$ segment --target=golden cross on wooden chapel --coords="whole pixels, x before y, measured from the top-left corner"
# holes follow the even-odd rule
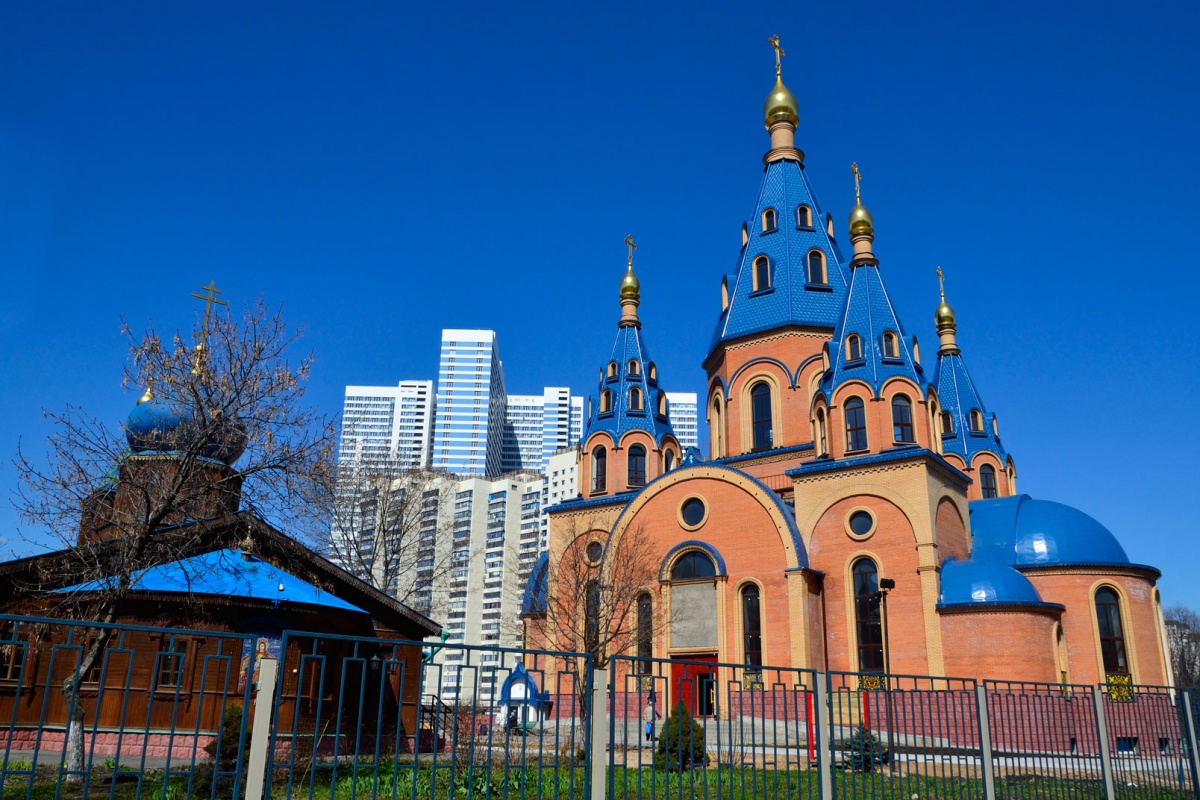
[[[860,184],[861,176],[857,163],[853,162],[851,168],[855,178],[855,182],[856,200],[861,200]]]
[[[215,304],[223,306],[228,306],[228,302],[215,297],[215,293],[220,295],[221,291],[215,287],[215,280],[212,280],[208,286],[200,287],[208,292],[206,296],[198,293],[192,293],[192,296],[205,302],[205,312],[201,331],[199,335],[200,343],[196,346],[202,350],[204,344],[209,324],[212,305]]]
[[[631,269],[632,265],[634,251],[637,246],[634,241],[632,234],[625,236],[624,243],[629,247],[628,260],[628,265]]]
[[[939,288],[942,301],[945,299],[944,294],[944,278],[942,270],[939,265],[937,268],[937,273],[939,280]]]
[[[769,42],[775,51],[776,65],[776,71],[777,77],[781,77],[781,57],[785,55],[785,52],[780,44],[780,40],[778,35],[773,35],[769,40]]]

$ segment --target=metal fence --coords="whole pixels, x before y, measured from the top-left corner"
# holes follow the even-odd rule
[[[602,670],[583,654],[450,645],[287,631],[268,641],[252,635],[0,616],[0,800],[245,798],[503,800],[691,799],[974,798],[1157,800],[1197,797],[1196,731],[1200,724],[1198,691],[1115,683],[1100,687],[831,672],[722,663],[701,658],[667,660],[614,656]],[[80,666],[93,648],[100,654],[89,669]]]

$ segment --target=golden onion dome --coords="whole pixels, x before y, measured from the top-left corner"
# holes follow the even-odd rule
[[[625,275],[620,283],[620,298],[638,300],[640,295],[640,282],[633,271],[632,264],[630,264]]]
[[[798,126],[798,100],[783,83],[781,77],[777,75],[776,83],[764,104],[765,127],[769,130],[773,123],[780,121],[786,121]]]
[[[955,327],[956,323],[955,313],[943,296],[935,312],[935,320],[937,328],[939,331],[945,328],[951,328]]]
[[[851,236],[859,234],[873,234],[873,219],[869,211],[858,198],[849,216],[849,229]]]

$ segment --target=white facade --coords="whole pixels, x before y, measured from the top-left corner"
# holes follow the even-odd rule
[[[698,410],[697,393],[683,393],[667,392],[671,425],[683,452],[686,452],[689,447],[699,447]]]
[[[521,552],[521,566],[523,578],[527,576],[537,556],[548,550],[549,519],[544,510],[563,501],[576,498],[579,494],[577,455],[577,444],[560,450],[548,458],[542,484],[541,516],[539,526],[540,533],[536,552],[531,559],[524,548]]]
[[[564,447],[575,446],[582,436],[583,413],[583,398],[572,395],[568,387],[545,387],[541,395],[509,395],[506,413],[504,451],[504,467],[506,471],[529,470],[546,471],[549,458]]]
[[[502,445],[506,397],[503,373],[495,332],[484,330],[444,329],[442,334],[437,391],[437,410],[434,434],[432,467],[461,475],[495,476],[503,472]]]
[[[402,381],[395,387],[361,386],[346,386],[338,458],[339,464],[360,463],[367,465],[394,460],[399,469],[423,468],[429,465],[435,407],[433,381]]]
[[[540,526],[542,476],[523,472],[495,480],[471,479],[458,482],[453,504],[451,569],[447,576],[445,614],[439,619],[448,635],[447,644],[483,645],[489,647],[519,647],[521,638],[519,615],[524,584],[519,580],[519,552],[521,540],[531,531],[536,542]],[[501,687],[493,678],[502,665],[497,654],[473,652],[469,655],[451,647],[439,652],[433,662],[441,666],[440,684],[443,701],[475,701],[485,704],[493,702]],[[471,670],[459,670],[470,659]]]

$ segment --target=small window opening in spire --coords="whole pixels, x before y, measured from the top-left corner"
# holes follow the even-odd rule
[[[846,359],[851,362],[862,360],[863,356],[861,338],[856,334],[849,334],[846,339]]]
[[[613,361],[608,364],[607,369],[607,377],[612,378],[617,376],[618,369],[617,362]]]
[[[667,402],[666,393],[659,391],[657,397],[657,414],[661,416],[667,416]]]
[[[656,365],[651,361],[647,366],[647,374],[648,380],[653,382],[657,380],[657,376]]]
[[[743,222],[741,233],[741,245],[743,249],[747,244],[749,239],[748,230],[748,224]]]
[[[762,229],[764,233],[774,232],[777,228],[777,216],[774,208],[766,208],[762,214]]]
[[[826,224],[827,234],[831,240],[835,238],[834,225],[832,215],[827,213],[826,216]]]
[[[899,340],[896,333],[892,331],[886,331],[883,335],[883,353],[885,358],[900,358],[899,347]]]
[[[807,280],[809,284],[818,285],[828,285],[828,279],[824,255],[820,250],[810,250],[807,256]]]
[[[627,374],[631,376],[636,376],[640,375],[640,367],[639,362],[635,359],[631,359],[627,365]]]
[[[606,389],[601,392],[600,403],[600,413],[603,414],[612,412],[612,390]]]
[[[970,411],[970,427],[972,432],[982,433],[984,429],[984,424],[982,412],[976,408]]]
[[[812,228],[812,211],[807,205],[801,205],[796,208],[797,222],[797,226],[800,228]]]
[[[952,414],[948,411],[941,411],[941,433],[944,435],[950,435],[954,434],[954,426]]]
[[[629,407],[631,411],[643,411],[642,393],[640,389],[636,387],[631,387],[629,393]]]
[[[764,255],[757,257],[753,263],[753,291],[757,292],[766,290],[771,288],[771,267],[770,260]]]

